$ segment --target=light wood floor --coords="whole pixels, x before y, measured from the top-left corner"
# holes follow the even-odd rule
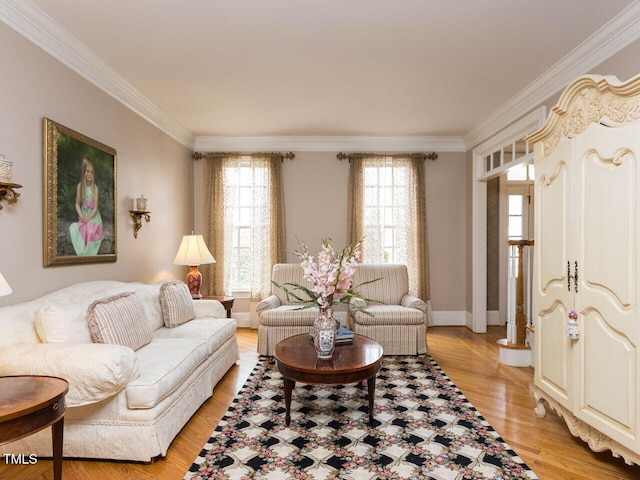
[[[505,336],[505,328],[490,326],[488,334],[476,335],[463,327],[435,327],[428,330],[429,352],[452,380],[478,410],[542,480],[585,480],[640,479],[640,467],[627,465],[607,452],[594,453],[581,441],[572,437],[562,420],[553,413],[548,413],[545,418],[538,418],[534,413],[534,401],[530,393],[533,373],[532,368],[519,368],[504,366],[498,362],[499,353],[495,341]],[[183,477],[258,359],[256,352],[257,332],[240,328],[238,335],[241,359],[215,388],[213,396],[198,411],[173,442],[166,457],[151,464],[97,461],[65,460],[63,466],[63,480],[85,480],[144,479],[179,480]],[[41,460],[35,465],[7,466],[0,457],[0,480],[52,479],[51,460]]]

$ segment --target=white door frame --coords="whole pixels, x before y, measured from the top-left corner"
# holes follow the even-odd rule
[[[503,173],[513,166],[530,161],[533,157],[533,153],[515,161],[504,164],[501,159],[501,165],[488,171],[483,168],[485,157],[520,139],[541,127],[546,119],[546,106],[541,106],[498,134],[473,149],[472,156],[473,167],[472,204],[472,308],[471,317],[467,322],[467,326],[475,333],[487,333],[487,311],[486,304],[487,286],[486,282],[487,268],[486,262],[487,252],[486,243],[487,233],[486,226],[487,192],[486,181]]]

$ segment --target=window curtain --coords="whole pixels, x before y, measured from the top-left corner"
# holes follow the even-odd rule
[[[252,155],[249,160],[253,184],[252,195],[251,243],[252,247],[250,287],[250,302],[256,304],[271,293],[271,272],[273,264],[284,262],[286,257],[282,172],[282,157],[273,155]],[[235,218],[231,213],[238,198],[235,183],[227,180],[231,168],[239,168],[244,160],[242,155],[218,156],[204,157],[205,221],[205,239],[217,263],[206,267],[203,283],[207,292],[216,295],[231,295],[232,263],[224,260],[232,258],[233,234]],[[251,326],[257,328],[257,317],[251,314]]]
[[[408,269],[410,293],[417,296],[429,304],[427,319],[431,325],[431,319],[428,248],[424,164],[424,158],[413,156],[395,156],[391,157],[383,155],[361,156],[350,156],[348,211],[348,243],[363,239],[362,252],[362,261],[368,263],[384,263],[384,232],[375,208],[365,208],[365,205],[378,205],[381,192],[375,181],[367,181],[366,175],[375,175],[375,170],[386,166],[392,169],[394,204],[394,216],[398,234],[406,241],[399,252],[399,261],[406,264]]]

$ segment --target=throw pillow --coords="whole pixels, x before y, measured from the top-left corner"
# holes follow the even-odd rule
[[[92,341],[91,336],[83,316],[82,321],[69,312],[69,309],[62,310],[55,306],[47,306],[39,309],[35,314],[34,325],[41,342],[46,343],[89,343]]]
[[[87,319],[92,338],[95,343],[113,344],[127,346],[135,350],[151,342],[152,338],[152,331],[143,306],[135,294],[128,292],[104,298],[93,303],[89,307],[87,313]]]
[[[165,327],[172,328],[184,323],[195,318],[193,304],[193,300],[186,284],[180,281],[171,281],[163,284],[160,288],[160,300]]]

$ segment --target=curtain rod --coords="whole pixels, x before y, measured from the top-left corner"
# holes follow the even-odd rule
[[[194,152],[192,156],[193,160],[207,159],[224,158],[229,157],[250,156],[280,158],[282,162],[286,158],[291,160],[295,158],[295,154],[292,152],[250,152],[246,153],[238,152]]]
[[[397,153],[393,154],[381,153],[364,153],[360,152],[354,153],[349,153],[339,152],[336,157],[341,161],[345,159],[349,160],[349,162],[351,158],[365,158],[363,157],[371,158],[394,157],[394,156],[401,157],[408,157],[416,159],[429,160],[434,161],[438,158],[438,154],[436,152],[426,153]]]

